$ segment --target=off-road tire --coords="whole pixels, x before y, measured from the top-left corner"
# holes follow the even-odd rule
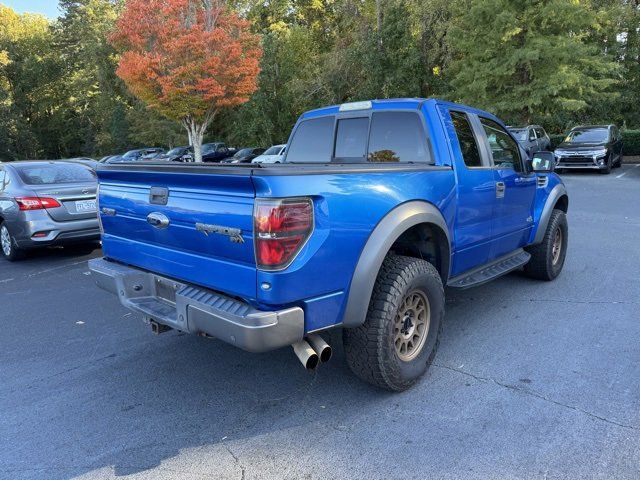
[[[566,256],[568,240],[568,226],[565,213],[561,210],[555,208],[552,213],[543,239],[541,243],[525,249],[531,254],[531,258],[524,268],[525,274],[531,278],[548,281],[554,280],[561,272],[563,267]],[[561,231],[560,254],[555,264],[553,251],[554,243],[558,229]]]
[[[10,249],[9,254],[6,254],[3,249],[0,243],[0,255],[5,259],[12,262],[22,259],[24,256],[24,251],[16,246],[15,240],[8,229],[9,228],[5,226],[4,222],[0,222],[0,236],[2,233],[3,228],[5,228],[9,235],[10,239]]]
[[[376,386],[393,391],[402,391],[411,387],[425,372],[436,354],[443,322],[445,300],[441,277],[433,265],[421,259],[390,254],[385,259],[376,279],[365,322],[360,327],[343,330],[343,341],[347,363],[352,371],[361,379]],[[416,349],[416,356],[410,360],[401,360],[394,344],[396,317],[406,297],[415,292],[424,295],[428,301],[429,313],[429,323],[425,338],[420,350]]]

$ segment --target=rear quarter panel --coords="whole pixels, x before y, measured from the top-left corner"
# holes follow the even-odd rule
[[[286,270],[279,272],[258,271],[258,300],[267,305],[283,305],[297,303],[302,297],[308,320],[307,331],[319,329],[332,325],[341,320],[351,279],[364,245],[375,227],[385,215],[400,204],[414,200],[422,200],[434,204],[441,212],[450,226],[454,215],[455,185],[453,171],[449,168],[432,169],[426,167],[421,170],[374,173],[346,173],[306,175],[260,176],[259,171],[253,179],[257,197],[276,197],[309,196],[309,192],[313,192],[315,223],[315,230],[308,242],[294,261]],[[270,290],[264,290],[259,286],[265,282],[271,285]]]

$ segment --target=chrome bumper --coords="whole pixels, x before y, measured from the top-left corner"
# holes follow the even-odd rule
[[[166,278],[143,270],[98,258],[89,261],[89,267],[98,286],[118,296],[124,306],[143,315],[147,319],[184,332],[206,334],[248,351],[253,352],[263,352],[290,345],[304,338],[304,313],[301,308],[295,307],[273,311],[264,311],[256,309],[246,303],[213,291]]]

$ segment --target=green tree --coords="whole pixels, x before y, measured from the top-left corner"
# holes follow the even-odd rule
[[[453,98],[493,111],[509,121],[526,123],[546,119],[562,111],[575,115],[586,110],[590,103],[603,101],[613,95],[612,88],[616,83],[617,66],[608,55],[590,41],[590,33],[603,27],[598,13],[589,1],[543,0],[460,0],[456,6],[449,42],[455,53],[449,71]]]

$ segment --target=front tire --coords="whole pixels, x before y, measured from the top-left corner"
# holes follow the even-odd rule
[[[11,235],[5,222],[1,222],[0,225],[0,250],[4,258],[9,261],[15,261],[21,259],[23,256],[23,251],[18,248],[16,244],[15,240],[12,235]]]
[[[561,272],[565,261],[568,241],[568,226],[565,212],[554,208],[546,230],[543,240],[540,244],[529,247],[526,250],[531,254],[531,258],[524,268],[525,274],[531,278],[548,281],[554,280]]]
[[[606,164],[604,168],[599,170],[599,173],[602,174],[607,175],[611,173],[612,167],[612,155],[610,155],[607,159]]]
[[[343,341],[347,362],[351,370],[361,379],[376,386],[393,391],[402,391],[411,387],[425,372],[436,354],[444,313],[445,300],[441,278],[434,266],[421,259],[390,254],[384,261],[375,283],[365,322],[360,327],[343,330]]]

